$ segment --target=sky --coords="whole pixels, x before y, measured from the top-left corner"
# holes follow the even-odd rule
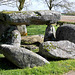
[[[27,9],[25,8],[24,7],[23,11],[28,10],[48,10],[48,7],[42,2],[41,4],[40,0],[36,1],[37,0],[31,0],[32,2],[32,3]],[[3,5],[1,6],[0,7],[0,11],[7,10],[14,11],[18,11],[17,7],[10,7]],[[75,3],[75,0],[68,0],[70,1],[74,1]]]

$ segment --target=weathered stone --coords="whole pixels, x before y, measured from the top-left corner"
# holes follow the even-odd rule
[[[35,45],[21,45],[21,47],[28,49],[34,52],[36,51],[37,53],[39,51],[39,47]]]
[[[68,40],[74,43],[75,43],[75,25],[71,24],[65,24],[63,25],[57,29],[56,34],[57,41],[58,40]]]
[[[10,43],[14,46],[19,47],[20,47],[21,41],[21,36],[19,31],[17,30],[13,30],[12,33],[12,38]]]
[[[26,24],[24,25],[37,24],[35,25],[40,24],[56,23],[59,19],[60,21],[60,13],[58,12],[47,10],[43,10],[41,11],[29,11],[23,12],[19,12],[15,13],[17,12],[9,13],[7,11],[7,15],[6,13],[0,13],[0,20],[2,20],[2,21],[7,23],[11,25],[21,25]]]
[[[7,59],[11,61],[12,63],[21,68],[29,67],[40,66],[44,65],[45,63],[49,63],[46,59],[35,53],[31,51],[30,51],[27,49],[19,47],[14,47],[16,46],[3,44],[1,46],[0,44],[0,49],[1,51]]]
[[[51,41],[55,40],[56,36],[56,32],[54,26],[50,25],[48,25],[45,32],[44,41]]]
[[[33,35],[29,36],[22,36],[22,44],[29,44],[38,43],[42,43],[44,40],[44,35]]]
[[[11,44],[15,46],[20,47],[21,41],[21,36],[19,31],[18,31],[16,26],[12,26],[7,29],[7,30],[3,35],[2,37],[1,35],[1,41],[2,43]]]
[[[17,27],[12,25],[13,26],[9,26],[0,37],[1,38],[1,42],[4,43],[10,44],[12,41],[12,32],[13,30],[17,30]]]
[[[20,25],[22,26],[18,25],[17,27],[19,31],[22,36],[27,36],[27,30],[26,25]]]
[[[48,41],[46,42],[45,42],[41,44],[40,45],[39,49],[39,53],[43,55],[43,56],[48,58],[51,59],[75,59],[75,44],[71,42],[67,41],[55,41],[57,42],[53,41]]]

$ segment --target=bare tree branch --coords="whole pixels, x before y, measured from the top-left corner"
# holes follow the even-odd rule
[[[67,0],[44,0],[44,4],[45,2],[48,7],[50,11],[51,10],[53,9],[51,8],[57,8],[58,7],[62,9],[63,8],[68,9],[66,10],[71,10],[71,8],[73,5],[74,4],[75,6],[75,3],[74,2],[70,2]]]
[[[9,6],[12,7],[17,7],[20,12],[24,7],[25,7],[29,5],[29,3],[26,3],[26,0],[0,0],[0,6],[3,5]],[[30,1],[31,0],[29,0],[29,1]]]

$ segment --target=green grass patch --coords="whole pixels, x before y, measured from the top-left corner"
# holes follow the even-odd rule
[[[68,60],[54,61],[50,61],[50,64],[47,64],[40,67],[29,68],[21,69],[17,68],[15,65],[11,64],[12,63],[7,60],[8,59],[3,58],[5,59],[0,58],[0,75],[62,75],[62,74],[72,70],[75,70],[75,60]],[[3,62],[3,60],[4,60],[4,61]],[[2,65],[2,66],[1,67],[1,65]]]
[[[43,34],[44,36],[47,25],[29,25],[31,26],[27,26],[27,31],[28,35],[36,35]],[[54,24],[55,29],[59,28],[57,27],[59,26],[55,26]]]
[[[28,35],[36,35],[41,34],[45,34],[45,30],[47,26],[48,25],[29,25],[31,26],[27,26],[27,31]]]
[[[40,67],[28,68],[20,69],[13,64],[9,61],[1,54],[0,55],[0,75],[61,75],[69,71],[74,70],[75,72],[75,60],[66,60],[54,61],[50,61],[50,64],[47,64]],[[32,35],[45,34],[45,30],[47,26],[48,25],[29,25],[31,26],[27,26],[28,34],[28,35]],[[54,26],[56,29],[59,28],[54,25]],[[35,50],[34,51],[34,52],[38,50],[37,49]]]
[[[2,54],[0,54],[0,58],[4,58],[4,55]]]
[[[35,53],[40,51],[38,50],[40,49],[33,49],[32,52],[36,52]]]

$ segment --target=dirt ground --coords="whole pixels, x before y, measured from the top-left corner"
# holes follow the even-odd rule
[[[69,71],[68,73],[62,74],[65,75],[75,75],[75,71]]]
[[[60,21],[69,22],[75,22],[75,16],[66,16],[62,15]]]

